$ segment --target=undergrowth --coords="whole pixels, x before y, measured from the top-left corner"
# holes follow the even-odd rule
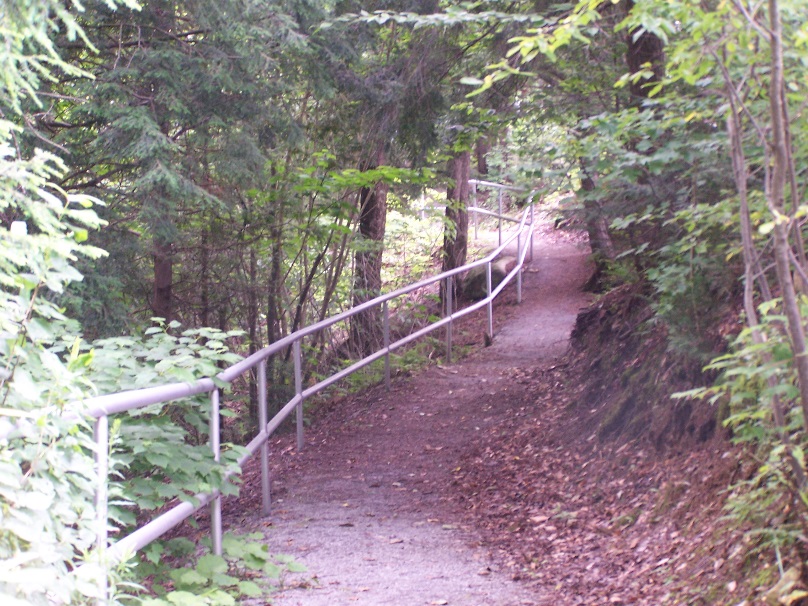
[[[211,554],[209,541],[205,541],[201,553],[196,544],[185,538],[175,538],[168,541],[151,543],[143,552],[143,558],[136,568],[140,577],[148,581],[148,591],[142,589],[122,601],[145,606],[233,606],[249,598],[266,598],[281,585],[285,574],[306,572],[306,568],[289,555],[269,553],[263,534],[257,533],[242,536],[226,533],[222,539],[223,556]]]

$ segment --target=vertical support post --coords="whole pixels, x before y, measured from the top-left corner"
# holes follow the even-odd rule
[[[498,212],[499,216],[498,221],[498,245],[502,245],[502,232],[503,196],[503,189],[499,187],[498,192]]]
[[[488,297],[487,311],[488,319],[488,335],[491,340],[493,340],[493,299],[491,298],[492,288],[492,263],[490,260],[487,264],[486,280]]]
[[[530,213],[530,223],[531,227],[530,234],[530,261],[532,264],[534,257],[534,249],[533,251],[534,243],[534,206],[531,198]]]
[[[218,388],[211,391],[211,407],[209,424],[210,428],[210,445],[216,462],[220,461],[220,393]],[[221,493],[215,497],[210,506],[211,526],[212,549],[213,555],[222,555],[222,514]]]
[[[453,276],[446,277],[446,315],[449,319],[446,330],[446,362],[451,364],[452,354],[452,335],[453,323],[451,317],[453,313]]]
[[[520,231],[517,237],[517,304],[521,304],[522,300],[522,265],[524,260],[524,256],[522,255],[521,244],[522,235]]]
[[[108,539],[108,502],[109,448],[109,423],[107,415],[103,415],[95,421],[94,434],[96,446],[96,462],[97,484],[95,499],[96,521],[96,549],[99,559],[100,568],[99,585],[100,593],[99,606],[106,606],[109,599],[109,590],[106,569],[106,551]]]
[[[390,343],[390,325],[388,301],[383,301],[383,344],[385,351],[385,385],[387,390],[389,391],[391,387],[390,351],[389,349]]]
[[[301,344],[300,340],[296,340],[293,344],[294,370],[295,385],[296,395],[301,396],[296,409],[296,422],[297,444],[297,450],[301,451],[304,446],[303,410],[302,385],[302,367]]]
[[[269,467],[269,445],[267,440],[261,445],[260,454],[260,458],[262,501],[262,514],[268,517],[271,513],[271,481]],[[258,405],[259,421],[260,431],[266,431],[268,420],[267,383],[267,362],[265,358],[259,364],[257,369]]]
[[[479,212],[475,211],[473,214],[474,220],[474,236],[475,242],[478,238],[478,230]],[[477,183],[472,183],[473,204],[475,208],[479,208],[478,204],[477,191]]]

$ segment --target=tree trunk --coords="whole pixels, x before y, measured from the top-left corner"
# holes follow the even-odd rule
[[[634,102],[638,103],[643,99],[648,98],[651,88],[662,80],[664,74],[665,62],[664,43],[659,37],[652,33],[645,31],[640,32],[636,29],[629,31],[627,42],[627,63],[629,72],[633,74],[650,67],[649,75],[636,80],[630,79],[629,90]],[[634,0],[627,0],[627,12],[631,11],[634,5]]]
[[[447,188],[447,202],[445,214],[447,220],[444,232],[442,270],[447,271],[460,267],[466,263],[468,240],[468,214],[467,209],[469,193],[470,151],[464,151],[457,154],[448,161],[447,172],[455,184]],[[456,278],[453,282],[455,299],[462,297],[462,282]]]
[[[595,190],[595,183],[591,177],[584,176],[581,181],[581,189],[585,192],[584,199],[584,207],[586,223],[590,246],[595,264],[595,270],[585,286],[588,291],[597,291],[601,289],[604,276],[609,265],[615,258],[614,246],[609,231],[607,222],[599,202],[588,198],[587,194]]]
[[[477,169],[478,175],[488,175],[487,156],[490,149],[490,144],[489,139],[485,136],[478,138],[475,145],[475,152]]]
[[[322,299],[317,320],[322,322],[328,315],[331,301],[339,285],[343,270],[350,256],[349,236],[347,232],[342,232],[340,239],[332,248],[328,254],[330,264],[326,266]],[[324,360],[332,355],[334,351],[330,331],[320,331],[314,336],[313,347],[318,350],[317,365]]]
[[[172,319],[173,260],[173,254],[171,244],[155,237],[153,244],[153,259],[154,277],[152,307],[152,316],[163,318],[168,324]]]
[[[209,326],[210,308],[210,287],[209,264],[210,252],[208,244],[209,242],[209,227],[204,227],[201,232],[200,251],[200,272],[199,277],[200,299],[200,326]]]
[[[266,328],[267,334],[267,344],[271,344],[281,338],[282,265],[283,253],[283,225],[284,217],[282,203],[278,202],[273,212],[273,222],[271,230],[271,249],[270,272],[267,288],[267,302],[266,306],[267,324]]]
[[[381,291],[381,274],[383,251],[383,243],[386,225],[387,196],[388,186],[378,182],[375,186],[361,189],[359,205],[359,237],[358,248],[354,256],[355,267],[354,272],[353,305],[357,306],[378,296]],[[352,316],[350,328],[350,339],[351,351],[364,357],[379,348],[382,341],[382,321],[381,310],[374,309]],[[374,168],[383,164],[385,157],[383,149],[379,149],[375,156],[375,162],[366,168]]]
[[[254,246],[250,246],[249,255],[248,297],[247,316],[249,340],[248,348],[249,356],[260,349],[258,325],[258,308],[257,255]],[[258,428],[258,388],[256,371],[251,371],[249,375],[249,433],[254,433]]]
[[[277,201],[273,212],[271,232],[271,253],[269,277],[266,292],[266,324],[267,344],[269,345],[282,338],[282,312],[283,280],[282,270],[283,252],[283,232],[284,210],[282,201]],[[283,358],[281,354],[275,354],[268,359],[267,376],[270,386],[270,413],[276,412],[282,403],[285,392],[283,385],[288,379],[283,376]]]
[[[791,250],[789,241],[790,223],[779,219],[786,216],[785,194],[788,181],[788,169],[791,163],[789,158],[791,151],[788,147],[788,131],[783,61],[782,26],[778,0],[769,0],[769,8],[771,40],[770,109],[772,120],[771,130],[772,136],[771,146],[772,158],[769,180],[768,204],[776,224],[773,231],[775,267],[781,292],[790,340],[799,381],[800,403],[803,410],[803,429],[808,432],[808,359],[803,320],[791,271]]]

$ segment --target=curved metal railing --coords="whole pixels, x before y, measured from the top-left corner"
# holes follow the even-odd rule
[[[385,383],[390,384],[390,354],[405,345],[441,328],[446,327],[447,359],[451,360],[452,340],[452,326],[454,321],[487,306],[489,336],[493,336],[493,301],[515,277],[517,281],[517,301],[521,302],[522,291],[521,270],[527,254],[533,255],[533,210],[531,193],[520,218],[516,219],[475,207],[468,208],[469,212],[495,216],[501,220],[517,222],[517,227],[496,249],[484,258],[393,291],[284,337],[225,370],[217,376],[218,381],[229,383],[253,369],[257,371],[259,420],[260,432],[245,446],[246,452],[238,461],[240,466],[260,450],[262,486],[262,511],[267,516],[270,512],[271,502],[268,457],[268,440],[275,430],[295,411],[298,449],[303,447],[303,404],[305,400],[362,368],[383,358],[385,362]],[[221,391],[212,378],[203,378],[191,383],[175,383],[100,396],[86,400],[89,416],[95,418],[95,437],[97,445],[97,468],[99,481],[96,498],[96,548],[103,561],[112,566],[147,545],[206,505],[211,504],[211,524],[213,553],[221,554],[222,544],[221,495],[217,492],[196,495],[193,501],[182,502],[110,546],[108,540],[107,480],[109,469],[109,416],[155,404],[206,393],[210,394],[210,442],[215,459],[219,460],[220,448],[219,410]],[[384,347],[311,386],[303,387],[301,344],[303,339],[363,312],[382,307]],[[394,342],[390,342],[389,303],[397,298],[442,282],[446,285],[446,313],[442,318]],[[292,347],[294,365],[295,395],[272,418],[268,419],[266,369],[268,357]],[[455,309],[452,299],[453,283],[462,274],[478,266],[486,266],[487,297],[461,309]],[[517,261],[514,267],[495,288],[492,283],[492,262],[515,240],[517,251]],[[476,181],[474,185],[514,189],[496,184]]]

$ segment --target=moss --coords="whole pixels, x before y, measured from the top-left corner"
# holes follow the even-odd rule
[[[691,485],[687,482],[665,482],[659,493],[658,499],[653,511],[656,516],[661,516],[677,507],[688,490]]]
[[[768,564],[766,564],[756,570],[751,580],[751,586],[754,588],[762,588],[767,589],[775,585],[779,579],[780,576],[777,568]]]

